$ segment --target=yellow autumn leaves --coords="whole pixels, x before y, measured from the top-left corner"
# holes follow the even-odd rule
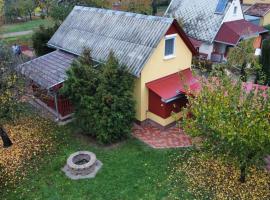
[[[54,137],[51,133],[52,128],[53,124],[39,117],[24,117],[13,123],[9,123],[4,126],[8,133],[13,143],[13,146],[7,149],[2,148],[2,141],[0,141],[0,181],[1,183],[0,188],[8,186],[15,186],[17,182],[23,179],[27,176],[27,172],[32,171],[38,170],[36,160],[42,159],[42,155],[52,153]]]
[[[237,167],[225,163],[220,159],[212,156],[198,155],[193,155],[193,156],[182,162],[175,163],[173,170],[173,174],[169,178],[176,183],[175,179],[184,178],[174,174],[185,174],[187,178],[188,191],[193,194],[196,199],[204,199],[229,200],[233,199],[250,200],[270,200],[270,173],[266,172],[266,170],[260,169],[253,167],[251,168],[247,177],[246,183],[240,183],[239,180],[240,171]],[[178,188],[177,184],[175,184],[173,187]]]

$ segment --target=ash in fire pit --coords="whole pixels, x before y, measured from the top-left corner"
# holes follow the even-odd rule
[[[62,169],[68,177],[74,180],[88,178],[94,178],[99,169],[102,167],[102,163],[98,160],[97,161],[96,156],[94,153],[86,151],[80,151],[70,155],[64,168]]]

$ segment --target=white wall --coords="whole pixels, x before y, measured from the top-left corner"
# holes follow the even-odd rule
[[[223,20],[223,23],[226,22],[239,20],[244,19],[243,11],[242,10],[240,0],[233,0],[231,5],[226,14]],[[234,7],[237,7],[237,12],[235,15],[234,12]]]
[[[201,53],[204,53],[208,55],[208,59],[212,58],[211,57],[211,53],[213,52],[213,44],[204,42],[204,44],[203,42],[199,49],[200,54]]]

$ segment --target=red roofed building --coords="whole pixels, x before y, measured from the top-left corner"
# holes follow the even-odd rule
[[[228,49],[235,46],[242,40],[259,37],[261,35],[269,31],[246,20],[245,19],[241,5],[240,0],[172,0],[165,14],[165,16],[173,17],[181,22],[184,30],[189,37],[193,39],[190,40],[199,52],[200,56],[215,62],[222,62],[226,60]],[[260,46],[260,44],[256,44],[256,46]]]
[[[215,39],[215,42],[229,45],[234,46],[236,45],[242,40],[253,37],[259,37],[260,35],[261,34],[266,33],[269,31],[262,27],[255,25],[252,23],[245,20],[236,20],[238,21],[225,22],[221,27]]]

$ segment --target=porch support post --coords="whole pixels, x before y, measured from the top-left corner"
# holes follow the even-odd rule
[[[55,107],[57,115],[57,121],[61,120],[60,119],[60,116],[58,106],[58,93],[56,92],[54,92],[54,99]]]

